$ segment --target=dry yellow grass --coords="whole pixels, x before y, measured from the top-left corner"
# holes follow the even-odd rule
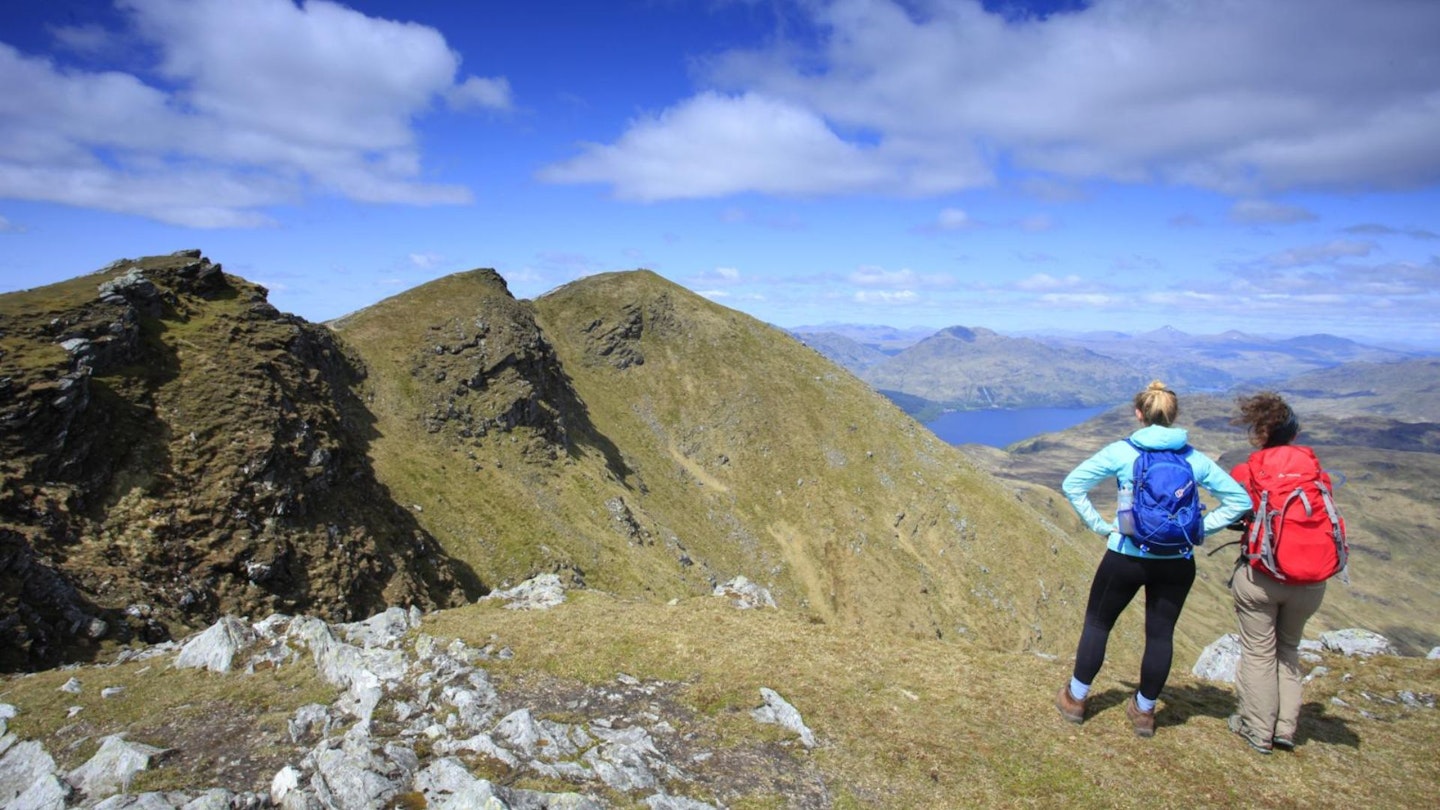
[[[1440,688],[1440,663],[1415,659],[1325,659],[1331,673],[1308,684],[1298,751],[1264,758],[1251,752],[1224,724],[1234,705],[1231,689],[1188,676],[1189,660],[1178,660],[1162,702],[1156,738],[1136,739],[1124,715],[1124,699],[1134,689],[1138,662],[1134,645],[1118,644],[1097,683],[1091,718],[1079,727],[1064,722],[1052,706],[1054,692],[1069,675],[1069,661],[864,631],[851,626],[819,624],[781,611],[739,611],[721,599],[703,598],[666,606],[627,601],[595,593],[581,593],[552,611],[528,614],[478,606],[434,615],[425,630],[480,641],[493,636],[516,654],[493,668],[500,675],[539,672],[599,684],[621,674],[685,683],[682,695],[705,717],[724,725],[728,740],[758,733],[752,723],[733,722],[761,703],[759,688],[773,688],[798,708],[820,741],[808,758],[824,773],[837,807],[1262,807],[1421,806],[1440,790],[1440,767],[1432,753],[1440,732],[1440,716],[1434,708],[1407,709],[1389,702],[1402,690],[1433,697]]]

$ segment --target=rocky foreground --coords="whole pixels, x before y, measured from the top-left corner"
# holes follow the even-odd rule
[[[132,793],[130,784],[150,769],[178,768],[184,752],[108,735],[97,752],[80,766],[63,770],[41,743],[6,732],[18,709],[0,703],[0,806],[8,810],[84,807],[173,809],[426,807],[546,810],[642,805],[656,810],[724,807],[757,778],[783,773],[789,807],[832,807],[823,779],[805,754],[818,743],[799,712],[774,690],[761,688],[751,715],[755,734],[778,738],[766,763],[707,747],[688,732],[683,708],[669,699],[673,685],[619,674],[612,684],[545,696],[501,694],[486,671],[486,662],[509,658],[509,649],[491,644],[479,648],[419,632],[421,612],[394,607],[363,622],[331,625],[317,618],[274,615],[254,625],[229,616],[182,643],[172,642],[126,651],[116,663],[152,661],[154,667],[195,668],[256,678],[312,660],[318,675],[337,690],[333,702],[302,705],[288,721],[287,738],[298,757],[270,770],[237,768],[223,786]],[[1394,655],[1393,646],[1382,635],[1345,629],[1306,643],[1306,655],[1318,661],[1320,652],[1363,657]],[[566,600],[558,578],[548,574],[496,595],[511,609],[544,610]],[[1231,681],[1238,647],[1228,635],[1206,648],[1192,673],[1211,681]],[[124,689],[105,686],[104,667],[79,669],[60,689],[75,694],[97,688],[107,701],[127,701]],[[1377,710],[1434,711],[1435,695],[1401,692],[1394,698],[1361,694]],[[763,608],[771,602],[764,590],[740,579],[715,590],[739,608]],[[1327,677],[1327,669],[1316,665],[1310,677]],[[560,787],[550,790],[516,787],[520,784]]]
[[[129,786],[139,773],[163,765],[174,751],[109,735],[96,754],[79,767],[63,772],[41,744],[6,733],[6,721],[16,717],[16,707],[0,703],[0,805],[8,810],[79,807],[208,810],[273,807],[286,809],[412,807],[550,810],[592,808],[639,803],[656,810],[697,810],[716,806],[683,794],[724,792],[724,785],[702,784],[692,769],[717,755],[688,745],[666,715],[665,684],[644,682],[621,673],[610,687],[570,696],[564,705],[576,722],[538,719],[534,710],[498,693],[484,667],[486,661],[509,656],[508,649],[477,648],[413,632],[420,625],[420,611],[392,608],[365,621],[332,626],[317,618],[274,615],[255,625],[228,616],[182,644],[173,641],[125,653],[117,663],[154,659],[154,665],[254,674],[292,666],[308,654],[322,678],[340,690],[334,703],[303,705],[289,722],[289,741],[308,748],[303,757],[278,769],[268,780],[268,789],[229,784],[202,790],[130,793]],[[816,741],[797,711],[772,689],[757,694],[754,722],[779,725],[785,739],[780,749],[812,748]],[[497,595],[512,609],[544,609],[565,599],[558,579],[549,574]],[[764,605],[769,595],[740,580],[716,590],[742,608]],[[477,770],[505,775],[507,784],[521,777],[574,786],[574,791],[549,792],[516,788],[474,775]],[[62,691],[105,688],[98,672],[69,680]],[[124,690],[111,689],[110,700],[125,701]]]

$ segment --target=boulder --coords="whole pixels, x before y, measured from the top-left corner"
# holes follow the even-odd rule
[[[173,665],[178,668],[205,668],[213,672],[230,672],[235,655],[243,648],[257,639],[256,633],[250,626],[238,618],[227,615],[218,620],[215,624],[184,644]]]
[[[1241,649],[1239,635],[1231,633],[1224,635],[1203,649],[1192,670],[1192,675],[1212,681],[1231,683],[1235,681]]]
[[[1351,656],[1367,657],[1381,655],[1397,655],[1398,651],[1387,638],[1377,633],[1361,629],[1353,628],[1322,633],[1319,638],[1325,650]]]
[[[799,712],[781,696],[771,689],[762,687],[760,692],[766,704],[752,711],[752,717],[761,723],[775,723],[799,735],[802,744],[807,748],[813,748],[816,743],[813,733],[805,724]]]

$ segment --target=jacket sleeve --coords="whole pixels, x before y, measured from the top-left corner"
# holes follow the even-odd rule
[[[1215,510],[1207,512],[1204,521],[1204,532],[1207,536],[1225,528],[1241,517],[1252,508],[1251,498],[1244,486],[1205,455],[1197,452],[1192,454],[1197,479],[1204,488],[1221,502]],[[1248,478],[1248,466],[1246,472]]]
[[[1098,452],[1079,465],[1067,475],[1062,484],[1062,491],[1082,520],[1092,532],[1106,536],[1118,531],[1115,523],[1102,517],[1094,507],[1088,496],[1089,490],[1102,481],[1116,474],[1113,461],[1106,448]]]

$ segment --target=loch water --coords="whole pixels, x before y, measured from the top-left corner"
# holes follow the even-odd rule
[[[972,443],[1001,447],[1044,433],[1062,430],[1081,423],[1105,411],[1107,406],[1078,408],[1044,408],[1000,409],[948,412],[926,424],[938,437],[952,445]]]

